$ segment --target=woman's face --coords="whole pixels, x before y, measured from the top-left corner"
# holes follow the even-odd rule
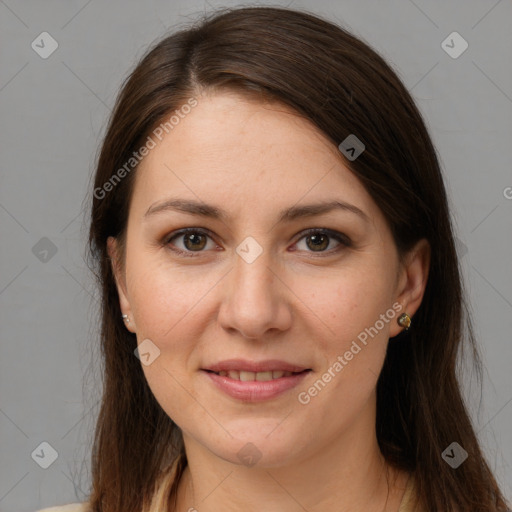
[[[269,467],[291,463],[349,438],[353,432],[373,432],[375,418],[375,389],[389,339],[403,329],[396,323],[400,312],[415,313],[422,294],[410,295],[421,283],[420,265],[411,264],[408,274],[398,263],[397,251],[384,217],[361,183],[347,168],[340,152],[311,124],[284,106],[259,103],[231,93],[198,97],[198,103],[146,156],[138,168],[128,220],[124,268],[117,274],[121,308],[130,320],[126,327],[136,333],[144,374],[159,404],[183,431],[185,441],[221,458],[241,465],[256,460]],[[227,368],[236,373],[214,375],[206,370],[229,360]],[[318,205],[336,202],[350,206],[320,209]],[[109,249],[115,257],[115,240],[109,239]],[[307,370],[290,376],[278,371]],[[189,234],[178,233],[185,228],[193,230]]]

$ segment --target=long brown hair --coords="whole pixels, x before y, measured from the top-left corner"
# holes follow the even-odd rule
[[[422,118],[409,93],[390,66],[373,49],[347,31],[312,14],[283,8],[256,7],[219,10],[157,42],[142,58],[121,88],[98,158],[92,202],[89,247],[102,293],[102,324],[101,336],[104,377],[102,402],[96,428],[92,457],[91,510],[98,512],[139,511],[148,504],[160,474],[185,454],[180,430],[157,403],[145,379],[139,360],[133,356],[137,338],[123,324],[111,263],[107,253],[107,237],[114,236],[123,244],[136,169],[125,165],[161,121],[205,89],[231,90],[286,104],[311,121],[337,146],[350,134],[355,134],[367,147],[356,160],[344,162],[361,181],[386,218],[401,257],[421,238],[427,238],[432,250],[429,276],[422,303],[414,316],[413,327],[391,340],[377,387],[377,436],[381,451],[390,464],[414,473],[420,504],[428,511],[494,512],[507,510],[504,498],[483,455],[462,396],[457,374],[461,348],[468,347],[480,376],[481,366],[462,282],[447,197],[438,158]],[[442,453],[454,440],[469,453],[467,460],[455,470],[443,460]],[[179,465],[173,491],[186,462]],[[118,170],[126,166],[121,180]]]

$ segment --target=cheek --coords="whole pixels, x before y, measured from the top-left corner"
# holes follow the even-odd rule
[[[168,338],[172,338],[172,333],[179,329],[182,322],[188,323],[194,315],[194,310],[204,293],[203,279],[198,282],[192,281],[190,275],[176,271],[167,264],[161,263],[155,258],[148,258],[146,262],[142,258],[132,266],[132,275],[130,301],[136,322],[138,334],[155,339],[161,344]]]
[[[130,300],[137,328],[137,341],[139,345],[149,338],[158,348],[158,355],[151,364],[142,366],[145,377],[156,399],[169,416],[174,419],[197,413],[194,408],[195,401],[190,399],[190,395],[182,391],[188,387],[188,365],[195,346],[197,323],[197,305],[204,292],[201,286],[191,285],[189,278],[164,264],[160,264],[154,260],[145,262],[140,259],[138,268],[132,267],[132,275]]]
[[[328,334],[317,338],[317,345],[324,355],[324,366],[319,372],[318,379],[310,388],[302,390],[315,406],[317,412],[327,424],[340,425],[351,421],[367,403],[373,392],[385,358],[388,340],[388,333],[391,322],[396,321],[395,311],[391,308],[392,292],[389,279],[382,273],[367,268],[363,271],[353,272],[343,275],[336,281],[326,282],[321,292],[310,293],[311,305],[328,326],[330,330],[322,329]]]
[[[392,291],[389,280],[378,268],[372,267],[340,271],[338,277],[322,281],[312,293],[311,288],[302,290],[303,297],[308,297],[306,304],[316,315],[318,326],[325,334],[323,338],[323,349],[329,353],[347,350],[353,340],[357,339],[359,335],[364,340],[364,335],[391,306]],[[387,334],[389,327],[389,321],[383,325],[379,321],[379,339],[387,339]]]

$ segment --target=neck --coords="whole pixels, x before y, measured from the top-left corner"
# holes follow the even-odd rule
[[[188,464],[179,483],[176,511],[192,511],[211,512],[221,510],[228,512],[243,510],[250,512],[264,510],[268,512],[293,512],[303,510],[310,512],[397,512],[408,475],[393,468],[387,464],[379,449],[374,426],[367,417],[360,420],[343,435],[329,441],[312,456],[305,458],[294,457],[282,465],[248,467],[236,464],[219,457],[203,446],[184,434]]]

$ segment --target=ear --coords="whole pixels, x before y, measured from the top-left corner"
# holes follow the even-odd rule
[[[123,268],[118,241],[115,237],[110,236],[107,240],[107,251],[110,258],[119,298],[120,306],[123,315],[128,315],[124,322],[127,329],[131,332],[136,333],[136,327],[131,308],[127,292],[125,274]]]
[[[405,258],[405,263],[401,265],[397,280],[396,297],[395,301],[400,303],[402,308],[397,315],[397,319],[402,313],[406,313],[412,318],[412,327],[414,324],[413,316],[420,306],[423,298],[428,278],[431,256],[431,250],[430,245],[424,237],[408,252]],[[393,337],[400,333],[404,328],[395,321],[391,323],[389,336]]]

